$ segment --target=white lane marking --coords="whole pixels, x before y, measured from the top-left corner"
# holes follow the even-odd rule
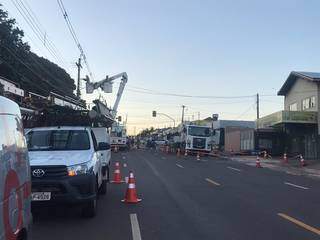
[[[235,168],[227,166],[229,167],[226,168],[236,171],[241,172],[242,170]]]
[[[175,165],[178,166],[180,168],[184,168],[182,165],[178,164]]]
[[[307,187],[305,187],[294,184],[288,182],[284,182],[284,184],[298,188],[306,190],[310,189]]]
[[[137,215],[135,214],[130,214],[131,225],[132,229],[132,234],[133,240],[140,240],[142,239],[141,236],[139,224],[137,217]]]
[[[220,186],[220,184],[216,182],[209,178],[206,178],[205,180],[210,183],[217,186]]]
[[[167,159],[164,157],[162,157],[162,159]]]

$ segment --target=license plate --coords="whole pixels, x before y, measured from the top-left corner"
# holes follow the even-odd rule
[[[31,197],[32,199],[32,201],[49,201],[51,198],[51,192],[33,192]]]

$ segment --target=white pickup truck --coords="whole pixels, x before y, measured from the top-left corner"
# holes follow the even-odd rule
[[[108,145],[104,143],[98,143],[93,130],[89,127],[74,127],[66,126],[64,127],[48,127],[34,128],[28,131],[27,138],[31,169],[32,181],[32,205],[36,206],[40,204],[44,205],[54,203],[81,204],[83,216],[88,217],[92,217],[96,215],[97,198],[98,192],[106,194],[106,181],[103,181],[104,177],[102,160],[101,159],[101,151],[108,150]]]

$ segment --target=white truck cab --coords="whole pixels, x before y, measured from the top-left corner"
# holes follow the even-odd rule
[[[127,149],[127,134],[125,126],[118,123],[114,123],[111,129],[111,146],[114,150],[114,148],[123,149]]]
[[[32,181],[32,206],[61,203],[82,204],[83,216],[88,217],[95,217],[98,192],[106,194],[106,183],[103,179],[102,164],[99,151],[104,150],[103,144],[98,144],[94,133],[90,127],[61,126],[55,127],[43,127],[30,129],[27,133],[27,138],[31,169]]]
[[[29,231],[32,218],[31,211],[30,202],[31,187],[30,170],[27,147],[24,136],[24,132],[22,124],[20,110],[17,104],[10,100],[0,96],[0,240],[26,239]]]
[[[207,126],[189,125],[185,125],[183,129],[182,136],[183,141],[185,145],[185,149],[190,152],[210,152],[212,149],[212,145],[211,128]]]

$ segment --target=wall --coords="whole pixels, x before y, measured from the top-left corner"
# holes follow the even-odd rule
[[[316,97],[316,106],[313,108],[308,109],[305,111],[318,111],[318,92],[317,83],[307,80],[298,78],[290,90],[285,97],[284,105],[284,109],[289,111],[289,105],[292,104],[296,102],[298,107],[297,109],[298,111],[302,111],[302,100],[309,97],[314,96]]]
[[[224,145],[225,151],[229,152],[233,151],[234,152],[240,152],[240,131],[241,129],[237,127],[226,127],[225,130],[225,147]]]

